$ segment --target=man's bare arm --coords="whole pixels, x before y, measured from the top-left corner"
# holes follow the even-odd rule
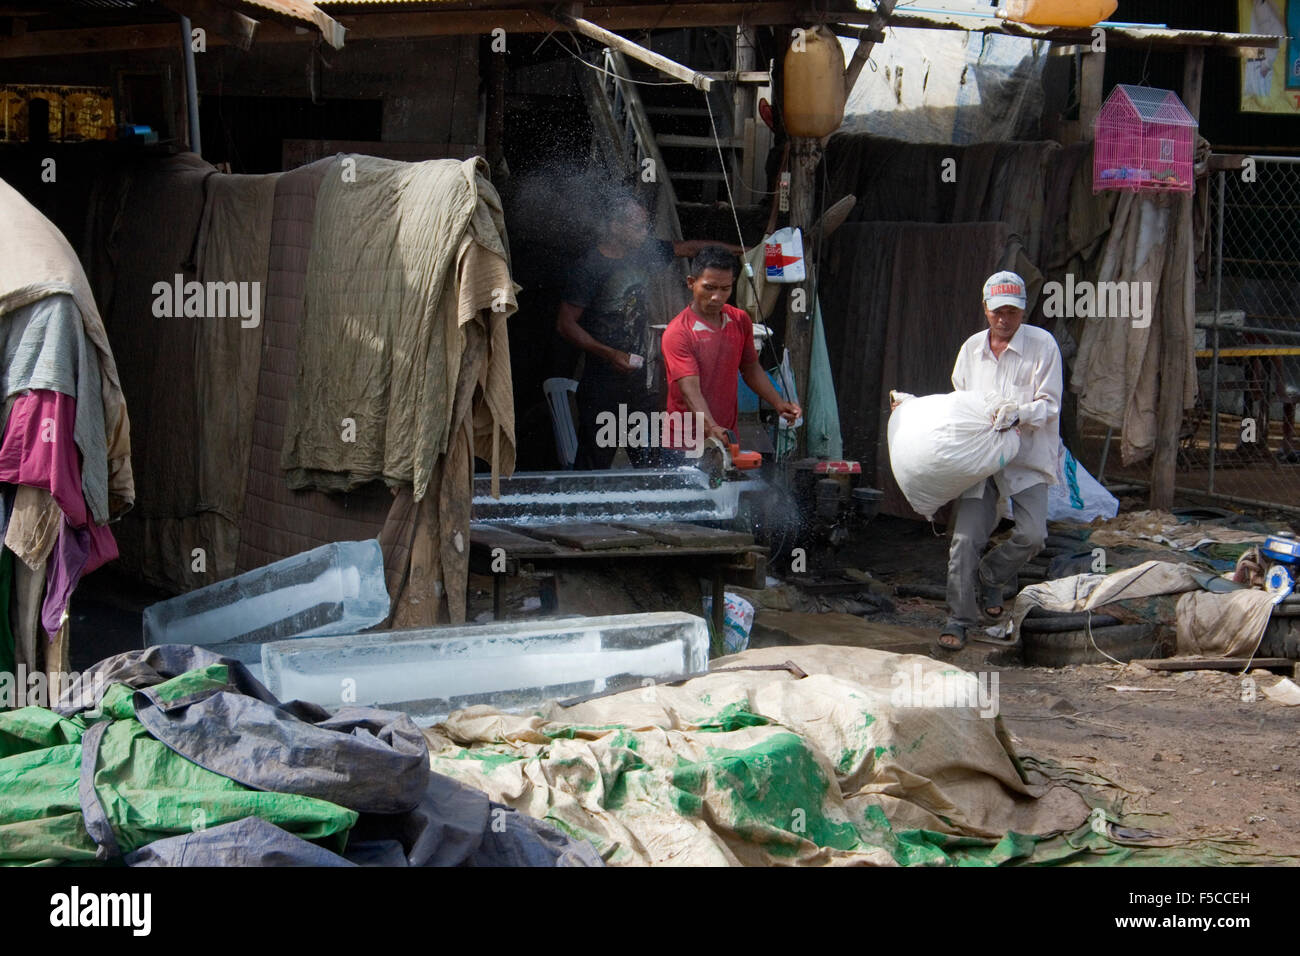
[[[716,422],[711,413],[706,400],[703,396],[698,375],[676,378],[676,383],[684,400],[691,411],[703,415],[704,429],[706,435],[717,438],[721,441],[726,441],[726,430]]]
[[[581,327],[579,321],[584,311],[582,307],[562,302],[558,310],[556,328],[559,335],[582,350],[606,362],[623,372],[630,372],[632,368],[627,354],[601,343]]]
[[[748,386],[764,401],[773,407],[784,417],[792,422],[803,413],[797,404],[785,401],[773,386],[760,362],[754,361],[741,367],[742,377]]]

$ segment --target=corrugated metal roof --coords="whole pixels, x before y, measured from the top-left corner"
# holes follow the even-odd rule
[[[888,27],[962,30],[972,32],[991,32],[1056,42],[1075,43],[1090,43],[1092,28],[1039,27],[997,18],[958,13],[915,13],[899,6],[889,18]],[[1280,42],[1277,36],[1135,26],[1105,26],[1107,39],[1168,46],[1206,46],[1276,48]],[[865,10],[862,21],[853,20],[854,26],[867,19]]]
[[[344,44],[345,28],[309,0],[216,0],[224,5],[238,10],[256,19],[261,11],[262,15],[269,13],[278,18],[312,26],[319,30],[326,42],[335,48],[341,48]]]

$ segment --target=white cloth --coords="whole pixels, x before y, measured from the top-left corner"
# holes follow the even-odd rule
[[[999,359],[989,349],[989,333],[987,329],[969,337],[959,351],[952,375],[953,388],[981,394],[995,393],[1019,405],[1020,450],[1004,469],[993,477],[1002,496],[1009,497],[1035,484],[1042,483],[1050,486],[1056,484],[1059,442],[1059,418],[1063,387],[1062,360],[1054,337],[1046,330],[1022,323]],[[962,498],[983,495],[984,483],[980,483],[962,494]]]

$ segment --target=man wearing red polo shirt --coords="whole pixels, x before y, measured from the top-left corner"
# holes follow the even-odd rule
[[[668,381],[666,448],[702,447],[703,439],[713,436],[726,443],[726,431],[736,428],[738,411],[737,372],[756,394],[790,422],[802,415],[799,405],[783,400],[763,370],[754,347],[752,323],[745,311],[727,304],[739,268],[736,256],[720,246],[709,246],[700,251],[692,261],[687,283],[692,295],[692,302],[670,322],[661,340]],[[694,414],[703,426],[703,435],[693,435],[677,423]]]

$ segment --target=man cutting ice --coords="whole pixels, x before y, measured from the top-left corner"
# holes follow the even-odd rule
[[[669,413],[664,445],[671,451],[664,460],[679,460],[683,446],[712,437],[726,443],[727,432],[736,428],[738,416],[737,373],[758,396],[790,423],[803,414],[799,405],[785,400],[773,386],[760,362],[753,341],[753,327],[747,312],[727,304],[739,267],[736,255],[722,246],[707,246],[694,257],[687,282],[693,301],[668,324],[661,343],[669,386],[667,408]],[[698,416],[703,433],[692,436],[682,434],[686,415]]]
[[[951,652],[965,647],[968,628],[979,626],[981,619],[995,623],[1005,616],[1003,589],[1042,548],[1046,537],[1048,487],[1056,481],[1062,382],[1062,360],[1054,337],[1044,329],[1023,324],[1027,292],[1022,277],[1012,272],[998,272],[986,281],[983,291],[984,309],[989,328],[970,337],[960,349],[952,374],[953,388],[983,394],[996,393],[1005,399],[992,418],[995,429],[1018,428],[1020,435],[1019,453],[1001,471],[964,492],[954,503],[947,587],[948,619],[939,639],[938,649]],[[998,497],[1010,498],[1014,528],[1011,538],[984,554],[988,541],[999,520]]]

